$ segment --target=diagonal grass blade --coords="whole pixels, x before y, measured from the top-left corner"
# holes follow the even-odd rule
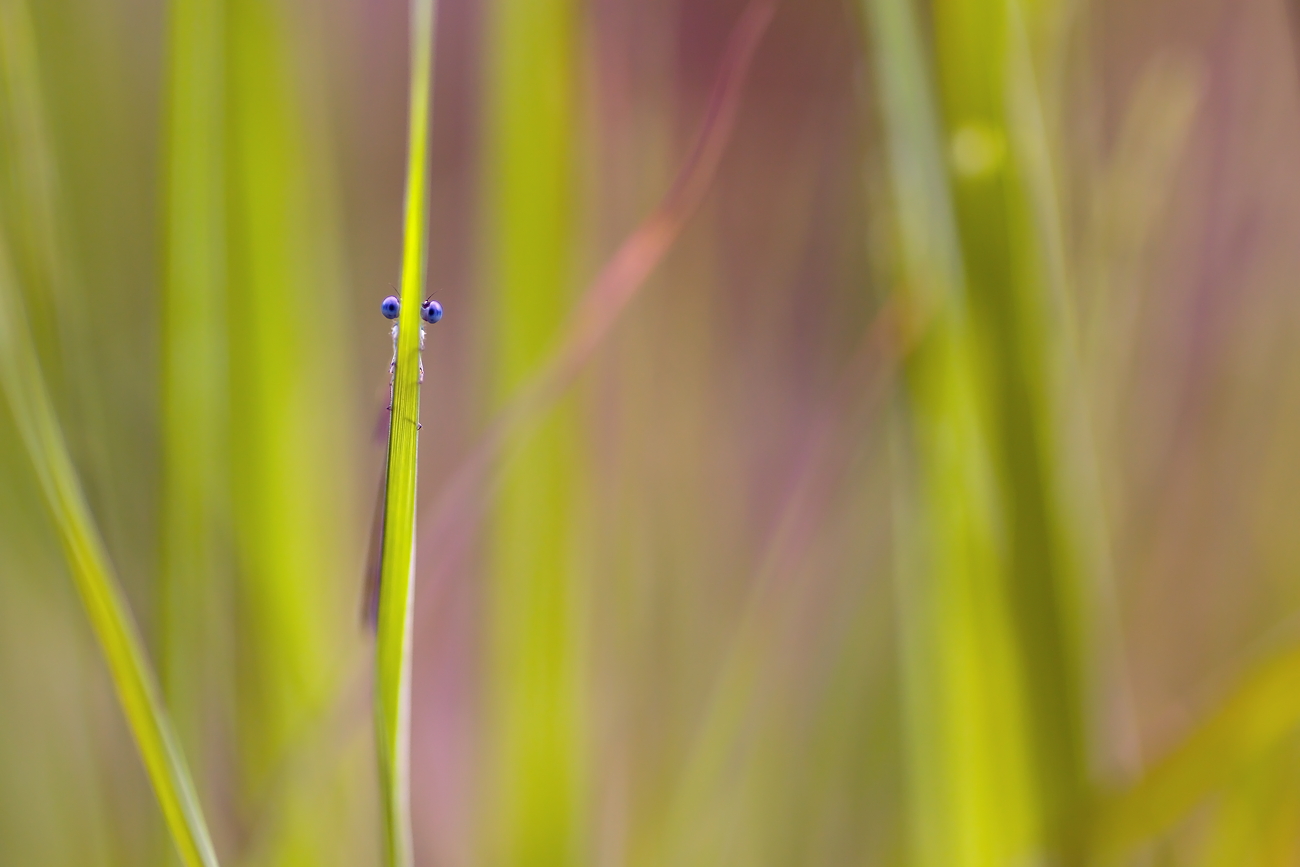
[[[162,704],[157,682],[85,499],[41,373],[21,297],[14,282],[6,250],[0,247],[0,389],[5,395],[54,520],[78,592],[98,640],[124,712],[179,853],[186,867],[216,867],[218,862],[184,757]]]

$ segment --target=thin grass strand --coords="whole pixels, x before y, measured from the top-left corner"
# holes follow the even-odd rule
[[[20,293],[12,275],[7,249],[0,245],[0,384],[32,464],[61,541],[74,582],[96,636],[120,702],[182,862],[188,867],[217,867],[218,861],[187,765],[163,705],[158,684],[81,487],[41,371]]]
[[[408,159],[406,184],[400,318],[393,387],[387,458],[380,601],[377,634],[375,710],[386,862],[391,867],[408,867],[414,862],[409,800],[410,695],[412,602],[414,572],[419,401],[420,305],[427,267],[429,120],[435,22],[434,0],[411,0],[411,70]]]

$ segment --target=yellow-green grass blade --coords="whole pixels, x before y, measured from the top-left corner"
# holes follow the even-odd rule
[[[1292,731],[1281,743],[1235,774],[1231,785],[1215,805],[1217,815],[1206,845],[1205,867],[1234,867],[1241,864],[1251,864],[1263,867],[1284,867],[1295,862],[1300,831],[1300,732]]]
[[[195,758],[199,782],[204,778],[201,756],[196,752],[201,719],[208,716],[202,697],[220,671],[211,645],[225,607],[216,603],[221,575],[219,527],[229,502],[223,481],[227,478],[225,356],[226,299],[224,73],[225,4],[220,0],[186,0],[170,4],[169,89],[166,127],[164,324],[162,329],[163,451],[162,565],[160,591],[160,667],[164,692],[179,734]]]
[[[1300,757],[1300,739],[1293,733],[1285,743],[1234,774],[1234,779],[1214,804],[1214,816],[1205,839],[1202,859],[1198,863],[1204,867],[1235,867],[1246,864],[1262,867],[1286,867],[1295,861],[1296,841],[1300,834],[1300,787],[1297,783],[1297,770]]]
[[[127,719],[183,863],[190,867],[215,867],[218,862],[183,755],[166,714],[143,645],[86,502],[43,379],[6,249],[0,244],[0,382],[62,542],[72,576],[95,633]]]
[[[59,50],[57,37],[42,46],[29,0],[8,0],[0,5],[0,167],[0,213],[7,235],[12,267],[27,304],[28,321],[41,358],[43,374],[67,425],[65,432],[69,448],[81,461],[82,479],[95,497],[121,493],[113,470],[123,464],[110,458],[112,443],[103,434],[107,414],[103,382],[92,374],[100,360],[95,354],[94,327],[104,327],[106,320],[92,321],[76,292],[81,283],[65,217],[74,206],[59,181],[62,171],[70,168],[57,160],[46,89],[50,83],[41,68],[41,53]],[[100,517],[100,526],[109,536],[122,531],[116,509]]]
[[[351,472],[353,407],[345,308],[334,179],[326,148],[330,127],[312,88],[322,78],[313,28],[301,26],[300,7],[277,0],[225,0],[225,117],[228,376],[230,521],[234,540],[230,621],[233,705],[238,767],[229,791],[241,815],[256,823],[257,851],[248,853],[250,865],[318,865],[339,858],[343,835],[319,833],[320,812],[347,803],[346,815],[365,818],[373,772],[361,775],[334,749],[313,754],[311,760],[338,771],[328,787],[284,771],[304,745],[303,735],[332,705],[350,659],[365,650],[354,624],[354,564],[361,553]]]
[[[1290,650],[1262,663],[1245,676],[1239,686],[1174,749],[1128,788],[1100,800],[1092,838],[1095,864],[1125,863],[1122,856],[1169,829],[1212,793],[1224,789],[1232,780],[1252,772],[1300,733],[1300,693],[1294,688],[1300,677],[1300,650]]]
[[[376,721],[386,857],[388,865],[407,867],[413,859],[409,807],[409,752],[412,598],[414,577],[421,310],[427,267],[429,127],[433,61],[435,9],[433,0],[411,0],[411,67],[408,152],[399,329],[393,384],[387,460],[376,662]]]
[[[1032,222],[1018,157],[1009,144],[1006,94],[1015,4],[977,0],[941,0],[932,7],[934,75],[911,0],[871,0],[865,5],[873,39],[900,245],[896,277],[904,301],[923,328],[907,368],[908,399],[896,435],[899,463],[899,590],[910,819],[916,862],[923,864],[997,864],[1047,850],[1057,857],[1076,857],[1083,790],[1083,748],[1066,588],[1074,566],[1052,495],[1058,486],[1042,371],[1053,368],[1047,352],[1043,236]]]
[[[29,324],[39,347],[55,345],[63,323],[56,323],[54,310],[62,282],[53,271],[65,267],[54,210],[53,168],[50,158],[51,146],[42,97],[37,42],[29,11],[25,2],[0,3],[0,132],[5,171],[0,176],[3,192],[0,196],[13,271],[27,292]],[[61,356],[46,360],[46,377],[59,392],[65,359]]]
[[[1003,566],[997,545],[998,503],[993,495],[986,401],[987,385],[970,322],[963,265],[933,81],[912,0],[869,0],[866,9],[876,64],[899,246],[893,275],[905,321],[922,330],[905,372],[906,414],[895,424],[897,575],[910,863],[930,867],[1011,862],[1031,847],[1034,823],[1023,738],[1020,685],[1007,637],[1007,610],[998,585]]]
[[[489,533],[489,624],[490,683],[486,748],[490,764],[482,797],[481,857],[485,863],[520,866],[584,863],[583,607],[586,598],[573,535],[580,524],[582,463],[575,405],[562,400],[527,436],[515,442],[505,464]],[[577,5],[570,0],[493,0],[485,28],[485,265],[496,292],[492,301],[493,393],[503,402],[527,382],[557,340],[574,294],[572,287],[574,130],[580,128],[576,106]]]
[[[1067,468],[1079,465],[1077,456],[1067,449],[1058,422],[1062,372],[1068,368],[1069,325],[1051,276],[1060,271],[1056,225],[1047,143],[1037,102],[1029,39],[1056,4],[997,0],[942,0],[934,5],[935,53],[942,110],[949,137],[948,156],[971,318],[987,368],[986,410],[997,493],[1005,517],[1003,590],[1016,666],[1024,685],[1025,743],[1043,847],[1055,858],[1070,858],[1081,849],[1088,786],[1080,655],[1084,617],[1079,589],[1084,571],[1079,549],[1081,511],[1068,503]]]

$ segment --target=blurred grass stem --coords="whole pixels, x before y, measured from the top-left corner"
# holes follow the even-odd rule
[[[166,254],[162,338],[164,478],[160,623],[160,654],[163,688],[183,742],[193,750],[201,745],[200,721],[205,717],[204,688],[213,683],[214,626],[221,624],[219,520],[229,506],[226,428],[226,250],[224,81],[225,9],[222,0],[180,0],[171,4],[169,91],[165,149]],[[204,778],[202,758],[195,759],[200,781]]]

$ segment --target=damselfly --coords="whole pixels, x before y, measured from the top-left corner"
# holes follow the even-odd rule
[[[379,486],[372,527],[362,611],[363,622],[373,631],[377,625],[381,586],[382,549],[387,480],[387,462]],[[399,326],[396,322],[400,314],[400,300],[394,296],[387,296],[381,304],[381,313],[386,319],[394,321],[391,331],[393,342],[393,356],[390,365],[390,393],[388,409],[390,427],[393,399],[393,392],[397,358]],[[439,302],[430,298],[422,303],[419,347],[422,353],[425,346],[425,329],[423,323],[435,324],[442,319],[443,309]],[[419,382],[423,384],[424,374],[422,356],[419,362]]]

